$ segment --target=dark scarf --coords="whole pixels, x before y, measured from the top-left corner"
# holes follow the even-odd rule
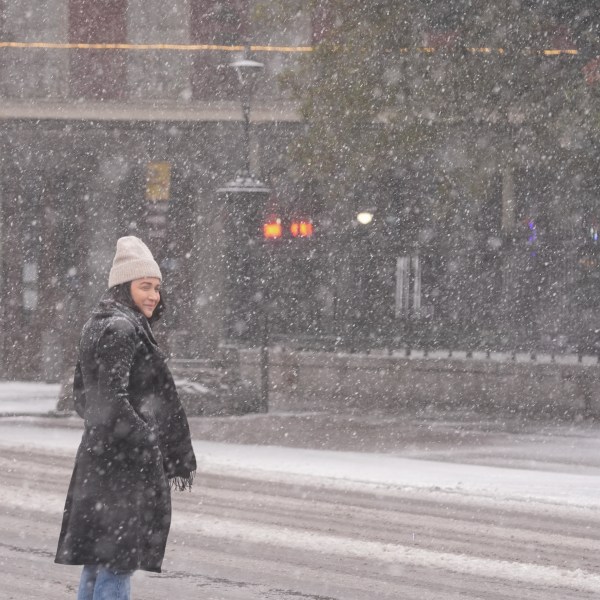
[[[160,410],[155,414],[159,432],[159,445],[164,461],[164,467],[171,487],[180,491],[191,489],[196,470],[196,463],[187,418],[176,389],[170,370],[167,365],[167,357],[157,343],[147,318],[141,312],[118,301],[107,294],[101,300],[95,315],[100,316],[118,315],[124,317],[135,327],[137,335],[142,339],[150,351],[153,361],[153,367],[159,375]]]

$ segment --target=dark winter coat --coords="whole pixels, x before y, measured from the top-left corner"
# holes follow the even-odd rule
[[[144,314],[111,299],[105,299],[83,328],[74,383],[75,409],[85,420],[84,431],[67,496],[55,562],[63,564],[101,564],[118,571],[144,570],[160,572],[171,521],[170,484],[181,488],[190,487],[196,465],[187,422],[163,354],[157,345]]]

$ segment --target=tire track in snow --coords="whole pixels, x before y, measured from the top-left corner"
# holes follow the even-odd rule
[[[192,494],[174,495],[173,537],[189,540],[187,547],[171,543],[172,553],[189,565],[187,576],[193,584],[198,561],[187,557],[191,552],[208,560],[241,563],[249,546],[258,554],[256,560],[274,568],[282,557],[301,568],[311,569],[326,578],[335,575],[340,590],[345,585],[369,587],[380,577],[379,585],[393,589],[442,589],[454,577],[463,583],[460,598],[509,598],[497,589],[519,591],[519,598],[593,598],[600,592],[600,576],[592,569],[565,568],[563,556],[553,556],[554,549],[561,546],[575,564],[582,553],[593,554],[598,542],[581,521],[588,518],[587,526],[599,526],[600,516],[592,509],[494,501],[426,490],[343,489],[327,480],[297,483],[265,481],[256,472],[251,479],[200,473],[198,489]],[[0,529],[11,539],[3,553],[33,558],[47,552],[21,538],[21,529],[42,529],[47,540],[57,533],[73,459],[72,454],[59,455],[29,450],[4,452],[0,458]],[[437,532],[440,545],[460,540],[468,551],[450,551],[389,541],[408,524],[415,528],[429,527]],[[498,552],[511,534],[515,537],[513,552],[518,556],[520,544],[527,546],[527,533],[519,529],[529,519],[532,543],[547,552],[551,564],[488,555]],[[414,571],[430,574],[417,584],[409,581]],[[269,572],[246,572],[248,579],[266,578]],[[505,511],[501,525],[489,528],[498,517],[497,509]],[[474,594],[487,586],[495,590],[484,596]],[[555,511],[561,514],[562,522],[549,519]],[[412,500],[405,507],[400,500],[404,496]],[[278,573],[273,571],[271,581],[277,581]],[[450,598],[443,591],[437,597]],[[518,507],[518,516],[510,511]]]
[[[175,509],[173,519],[173,533],[193,534],[201,538],[214,538],[278,548],[327,557],[335,556],[343,558],[360,559],[372,562],[407,565],[435,570],[449,571],[463,575],[506,580],[531,585],[557,587],[589,592],[600,592],[600,576],[583,570],[487,558],[473,555],[437,551],[340,535],[329,535],[311,529],[311,520],[295,526],[277,526],[255,521],[255,516],[250,509],[247,520],[224,518]],[[26,506],[29,511],[60,514],[64,500],[63,494],[38,489],[0,489],[0,505],[7,509],[21,509]],[[369,534],[368,527],[363,534]]]

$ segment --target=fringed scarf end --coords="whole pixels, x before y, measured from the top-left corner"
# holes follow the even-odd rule
[[[197,472],[193,471],[186,477],[177,476],[170,479],[169,482],[171,490],[184,491],[186,490],[191,491],[194,478],[196,473]]]

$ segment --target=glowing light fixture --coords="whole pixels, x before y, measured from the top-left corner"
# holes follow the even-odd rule
[[[528,240],[528,244],[533,244],[537,241],[538,237],[537,228],[534,218],[530,218],[527,223],[529,231]]]
[[[293,237],[303,237],[305,238],[312,237],[313,233],[313,226],[312,222],[305,220],[301,220],[292,222],[290,226],[290,231]]]
[[[282,236],[282,227],[280,218],[276,218],[270,220],[263,225],[263,234],[265,239],[280,239]]]
[[[369,211],[363,211],[359,213],[358,213],[356,217],[357,221],[361,224],[363,225],[367,225],[371,223],[373,219],[374,216],[373,212]]]

